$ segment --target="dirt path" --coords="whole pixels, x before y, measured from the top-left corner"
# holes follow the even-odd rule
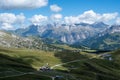
[[[55,69],[53,68],[57,67],[67,64],[76,62],[83,61],[95,58],[97,57],[93,57],[88,59],[83,59],[77,60],[79,59],[71,61],[59,64],[57,64],[51,67],[51,69]]]

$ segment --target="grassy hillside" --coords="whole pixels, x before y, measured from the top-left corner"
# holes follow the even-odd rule
[[[0,48],[0,54],[9,56],[17,59],[22,59],[19,61],[23,60],[23,62],[25,62],[29,64],[33,67],[35,68],[39,68],[41,66],[45,65],[47,63],[51,64],[49,65],[51,66],[56,64],[57,63],[61,63],[60,60],[55,57],[54,58],[54,53],[53,52],[43,51],[36,50],[24,49],[10,49]]]
[[[120,61],[120,49],[115,51],[114,51],[111,53],[114,60],[114,62],[118,63],[119,65]]]
[[[53,77],[58,76],[62,76],[60,79],[56,78],[55,80],[94,80],[119,80],[120,78],[120,65],[118,60],[120,59],[115,56],[116,55],[119,53],[119,50],[118,52],[117,50],[117,54],[114,54],[114,60],[112,61],[101,59],[99,59],[97,54],[92,54],[84,52],[74,52],[67,50],[57,52],[41,51],[25,49],[16,49],[4,48],[0,47],[0,80],[52,80]],[[40,67],[46,64],[46,63],[50,63],[48,64],[54,69],[51,71],[38,71],[39,67]]]
[[[82,56],[78,53],[79,54],[75,54],[70,57],[69,58],[70,54],[68,54],[68,50],[67,52],[58,53],[55,55],[63,61],[61,62],[66,62],[67,59],[68,61],[74,59],[72,60],[77,59],[82,59],[76,62],[69,63],[64,65],[63,66],[67,68],[70,74],[74,75],[77,79],[88,80],[119,80],[120,78],[120,64],[116,63],[113,61],[106,60],[97,58],[98,57],[92,58],[94,56],[87,58],[89,57],[83,56]],[[60,55],[63,54],[65,55]],[[73,54],[72,52],[71,54]]]

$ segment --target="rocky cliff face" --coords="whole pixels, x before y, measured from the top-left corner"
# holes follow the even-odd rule
[[[84,23],[76,24],[69,25],[65,24],[52,24],[40,25],[42,26],[38,25],[32,25],[27,28],[23,30],[19,29],[13,32],[16,34],[24,36],[38,36],[44,38],[49,38],[59,40],[65,43],[71,44],[77,42],[77,41],[81,41],[89,37],[91,37],[104,30],[109,26],[101,22],[97,23],[91,24]]]

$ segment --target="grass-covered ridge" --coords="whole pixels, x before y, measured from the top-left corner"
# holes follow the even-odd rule
[[[26,49],[13,49],[15,50],[10,49],[0,48],[0,54],[9,56],[14,58],[18,58],[22,60],[24,60],[24,62],[26,62],[32,66],[32,67],[37,68],[38,68],[43,65],[47,63],[50,63],[51,66],[57,64],[55,63],[60,63],[60,60],[55,57],[53,52],[45,51],[34,50]]]

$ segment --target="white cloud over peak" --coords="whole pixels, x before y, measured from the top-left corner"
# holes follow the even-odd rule
[[[114,12],[116,13],[106,13],[102,14],[96,13],[92,10],[88,10],[90,11],[85,11],[84,13],[77,16],[67,16],[64,18],[65,22],[69,24],[80,23],[80,22],[92,24],[92,23],[101,21],[106,22],[108,22],[114,19],[116,19],[116,18],[118,15],[118,13]]]
[[[119,24],[120,26],[120,18],[119,16],[116,20],[116,24]]]
[[[8,30],[14,29],[14,28],[11,24],[7,23],[3,23],[2,25],[1,23],[1,29]]]
[[[39,8],[47,5],[48,4],[48,0],[0,0],[0,9],[30,9]]]
[[[80,23],[79,22],[79,18],[74,16],[66,16],[68,17],[64,17],[65,22],[68,24]]]
[[[118,13],[114,12],[116,13],[102,13],[104,14],[97,13],[92,10],[88,10],[90,11],[86,11],[82,14],[75,16],[67,16],[63,17],[63,15],[58,13],[54,14],[52,14],[52,15],[48,17],[49,16],[44,16],[40,14],[38,15],[34,15],[30,18],[27,18],[27,20],[23,13],[15,15],[16,14],[10,13],[0,13],[0,29],[15,29],[19,27],[19,28],[24,26],[29,25],[29,21],[33,24],[38,25],[45,24],[51,22],[65,23],[69,24],[82,23],[87,23],[91,24],[95,22],[101,22],[101,21],[108,24],[110,23],[111,24],[117,23],[115,24],[120,24],[120,16],[119,18]]]
[[[20,13],[22,14],[16,15],[12,13],[1,13],[0,16],[0,28],[5,29],[13,29],[14,28],[13,25],[18,25],[18,23],[20,27],[20,24],[23,24],[26,17],[25,18],[24,14]]]
[[[54,21],[60,21],[62,18],[62,14],[53,14],[52,16],[51,14],[51,19]]]
[[[106,13],[101,16],[101,21],[103,21],[107,22],[113,19],[117,18],[118,14],[119,13],[114,12],[116,13]]]
[[[51,11],[56,12],[58,12],[62,10],[62,8],[55,4],[50,6]]]
[[[34,15],[33,17],[28,20],[33,24],[38,25],[43,23],[41,22],[44,22],[48,20],[48,17],[47,16],[39,15]]]

